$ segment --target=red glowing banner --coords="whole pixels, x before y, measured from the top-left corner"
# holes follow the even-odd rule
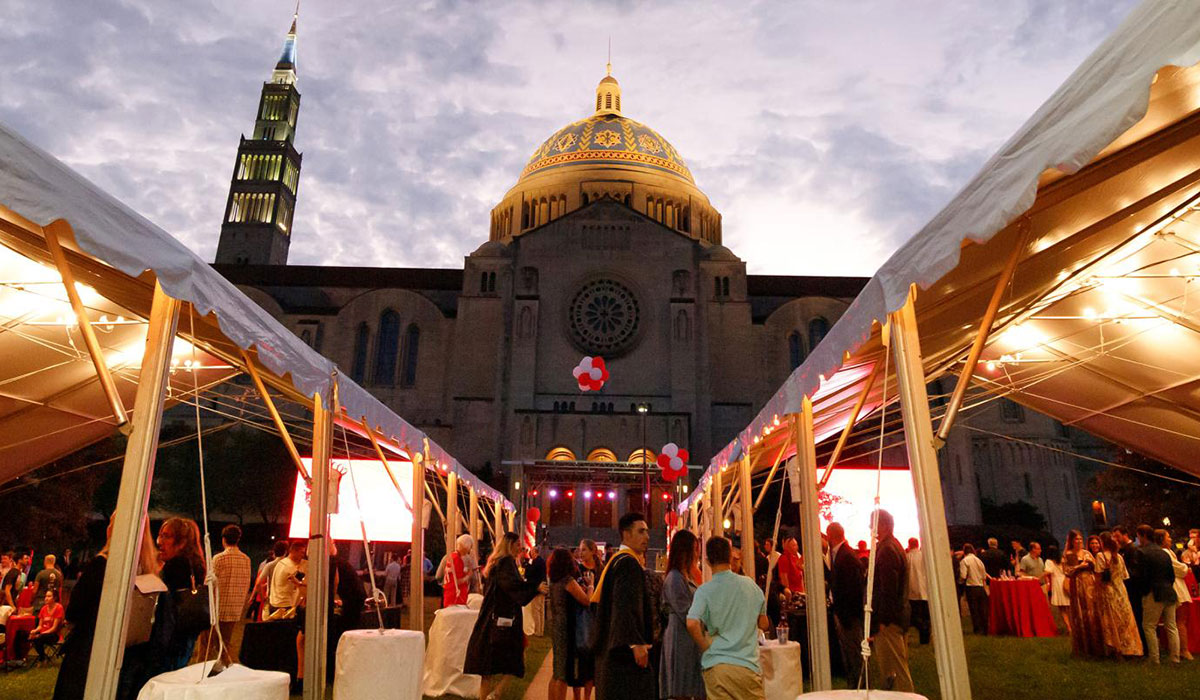
[[[876,492],[876,468],[838,466],[834,470],[829,481],[820,494],[821,525],[823,530],[833,521],[839,522],[845,529],[847,541],[853,546],[860,541],[869,541],[871,524],[870,519]],[[911,474],[907,468],[885,468],[880,475],[880,507],[892,514],[895,521],[895,535],[905,547],[909,537],[920,538],[918,517]]]
[[[333,459],[333,468],[342,473],[338,495],[338,513],[331,515],[331,538],[337,540],[362,540],[359,511],[356,506],[354,486],[358,485],[358,502],[361,506],[369,540],[379,542],[411,542],[412,516],[406,503],[411,503],[412,465],[409,461],[389,460],[389,465],[403,492],[403,499],[396,489],[383,466],[378,460],[355,460]],[[298,474],[288,537],[305,538],[309,533],[309,490]],[[311,457],[302,459],[311,474]],[[353,480],[350,473],[353,469]]]

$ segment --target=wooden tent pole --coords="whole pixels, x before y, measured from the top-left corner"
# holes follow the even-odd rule
[[[505,532],[503,520],[503,508],[501,500],[497,500],[493,503],[494,511],[493,548],[495,544]]]
[[[458,478],[456,473],[452,471],[447,474],[446,487],[446,519],[443,524],[446,541],[446,553],[454,552],[455,541],[460,533],[460,522],[458,496]]]
[[[790,443],[786,436],[785,437],[776,458],[772,464],[772,466],[754,502],[753,508],[756,510],[760,507],[767,493],[769,487],[782,461],[783,456]]]
[[[160,430],[164,400],[168,386],[171,354],[180,305],[178,301],[166,295],[156,282],[154,289],[147,336],[135,398],[132,428],[127,444],[116,506],[112,521],[112,533],[86,682],[85,697],[89,700],[110,700],[116,696],[125,643],[125,626],[133,583],[137,570]]]
[[[796,462],[801,488],[800,516],[802,549],[805,563],[804,576],[807,599],[818,603],[806,607],[813,691],[823,691],[832,689],[827,613],[826,606],[819,602],[826,600],[817,480],[817,466],[813,420],[813,409],[810,397],[802,400],[802,412],[791,417],[793,433],[796,446]]]
[[[712,505],[713,514],[711,528],[713,538],[724,536],[723,480],[722,476],[723,468],[714,470],[711,487]]]
[[[304,669],[303,700],[320,700],[324,698],[326,683],[326,660],[328,617],[329,608],[323,603],[333,594],[329,589],[329,512],[331,457],[334,434],[333,416],[339,412],[336,374],[331,383],[327,409],[319,393],[313,397],[313,448],[308,551],[307,600],[314,602],[307,607],[304,632]]]
[[[71,226],[64,220],[58,219],[43,229],[46,245],[60,274],[68,300],[77,322],[98,379],[111,411],[118,427],[124,427],[128,421],[124,405],[103,354],[102,350],[77,289],[74,276],[60,243],[58,236],[60,229],[71,233]]]
[[[471,535],[473,542],[472,554],[476,562],[478,561],[479,549],[479,538],[480,534],[479,529],[480,524],[479,517],[479,503],[477,491],[473,486],[468,486],[469,496],[469,504],[468,533]]]
[[[408,629],[423,632],[423,619],[424,597],[423,591],[424,533],[423,527],[425,494],[425,472],[429,457],[429,446],[428,439],[424,439],[422,452],[418,455],[414,455],[413,466],[413,499],[414,515],[412,523],[410,555],[410,584]]]
[[[748,451],[742,458],[738,475],[740,481],[741,535],[742,567],[744,573],[752,579],[756,581],[754,538],[754,496],[751,486],[751,461]]]
[[[306,483],[311,484],[311,478],[292,439],[288,430],[258,371],[249,355],[245,350],[241,350],[241,357],[248,373],[257,391],[261,397],[275,425],[294,464]],[[368,435],[372,434],[364,419],[363,425],[368,428]],[[372,444],[376,442],[372,436]],[[375,448],[379,450],[377,443]]]
[[[912,294],[900,310],[889,315],[906,445],[916,498],[928,586],[932,634],[942,697],[946,700],[970,700],[971,694],[947,526],[930,413]]]

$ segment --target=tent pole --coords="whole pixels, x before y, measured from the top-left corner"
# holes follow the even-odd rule
[[[927,576],[932,634],[942,697],[946,700],[970,700],[971,694],[952,561],[939,473],[912,293],[904,306],[889,316],[907,451],[917,500],[919,524],[923,539],[924,561]]]
[[[472,557],[478,562],[478,554],[479,524],[479,507],[478,494],[473,486],[469,486],[469,505],[468,532],[471,536],[473,541]]]
[[[817,605],[807,605],[806,610],[812,677],[812,690],[817,691],[832,690],[827,609],[821,602],[826,600],[820,521],[813,416],[813,407],[809,397],[803,397],[801,413],[792,415],[791,419],[797,457],[796,462],[801,488],[800,518],[806,595],[808,601],[817,601]]]
[[[115,697],[123,657],[125,628],[132,587],[137,570],[161,423],[163,404],[169,381],[170,360],[180,305],[178,301],[166,295],[156,282],[154,292],[146,342],[136,393],[131,433],[128,440],[115,511],[109,550],[87,678],[85,696],[89,700],[107,700]]]
[[[689,526],[688,529],[694,533],[692,534],[698,534],[699,528],[697,508],[697,503],[694,498],[689,504],[688,509],[688,522]]]
[[[419,463],[415,458],[413,472],[414,516],[412,525],[410,555],[410,585],[408,625],[411,630],[423,632],[423,619],[424,597],[423,589],[424,533],[423,529],[425,492],[425,472],[429,458],[429,445],[427,437],[423,442],[422,452],[413,458],[419,457]]]
[[[454,551],[455,541],[460,533],[460,521],[458,497],[458,478],[456,473],[452,471],[447,474],[446,491],[446,519],[444,523],[444,532],[446,540],[446,554]]]
[[[754,539],[754,496],[751,486],[751,462],[748,450],[743,456],[739,470],[740,488],[742,569],[744,573],[752,580],[756,580]]]
[[[789,441],[785,437],[776,458],[773,463],[754,503],[753,507],[756,511],[758,507],[760,507],[767,493],[769,487],[782,461],[782,457],[789,445]]]
[[[104,357],[103,352],[76,287],[75,279],[59,240],[57,233],[61,230],[71,231],[71,226],[64,220],[58,219],[43,229],[46,245],[59,272],[71,307],[73,311],[100,384],[118,427],[123,429],[128,421],[126,410]]]
[[[329,511],[331,456],[333,440],[333,415],[338,412],[337,378],[335,374],[331,381],[327,409],[319,392],[313,396],[313,448],[308,551],[309,569],[306,576],[308,605],[304,631],[304,667],[303,700],[323,700],[325,691],[328,608],[324,603],[333,594],[329,589]]]
[[[294,463],[305,482],[311,486],[311,478],[301,459],[298,451],[258,371],[248,353],[243,349],[240,354],[255,387],[262,399]],[[374,437],[371,442],[375,442]]]
[[[826,485],[851,433],[858,419],[868,397],[874,385],[876,378],[883,363],[876,361],[863,388],[858,397],[845,426],[831,454],[824,472],[818,483],[818,490]]]
[[[714,484],[711,478],[704,490],[704,502],[706,506],[700,514],[700,534],[702,576],[705,582],[711,579],[711,569],[704,554],[707,550],[707,541],[714,536],[714,510],[713,506],[714,500]],[[703,519],[706,511],[708,516],[707,522]]]
[[[427,482],[423,482],[424,490],[424,494],[427,499],[443,524],[444,529],[446,526],[446,517],[432,489]]]
[[[501,501],[497,500],[494,503],[494,517],[493,548],[504,533],[503,514],[503,507]]]
[[[965,397],[986,342],[991,332],[1004,292],[1013,277],[1031,227],[1029,216],[1025,214],[1018,223],[1017,241],[998,279],[963,367],[959,374],[955,388],[947,405],[933,442],[935,449],[939,449],[944,445]]]
[[[723,488],[723,479],[722,474],[725,468],[724,467],[714,470],[712,481],[712,499],[713,517],[711,526],[713,538],[721,537],[725,536],[724,527]]]

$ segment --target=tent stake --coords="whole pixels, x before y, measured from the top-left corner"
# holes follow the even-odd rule
[[[43,229],[47,247],[60,274],[71,307],[79,327],[102,389],[108,401],[110,409],[119,428],[124,428],[128,421],[125,408],[103,354],[102,349],[96,336],[76,287],[75,279],[59,240],[58,232],[63,229],[70,231],[70,225],[64,220],[58,219]]]
[[[261,397],[296,467],[306,483],[311,486],[311,477],[304,465],[289,432],[252,360],[247,352],[242,349],[241,357],[256,389]]]
[[[308,606],[305,623],[303,700],[323,700],[325,692],[328,608],[324,603],[333,593],[328,590],[329,578],[329,492],[334,423],[333,416],[339,412],[338,404],[337,378],[335,374],[330,381],[329,406],[327,410],[319,392],[313,396],[313,447],[308,552],[309,570],[306,579],[308,586],[307,599],[314,602]]]
[[[180,303],[164,293],[156,282],[146,341],[135,399],[132,428],[127,444],[112,528],[108,557],[87,676],[85,695],[86,700],[109,700],[116,696],[125,643],[125,627],[133,583],[136,575],[144,527],[148,527],[146,515],[161,424],[163,405],[169,379],[170,362]]]
[[[906,445],[918,508],[918,514],[927,577],[933,642],[942,698],[946,700],[970,700],[971,694],[946,519],[923,367],[913,298],[911,293],[908,301],[900,310],[889,315]]]
[[[822,603],[826,598],[821,538],[813,414],[811,399],[804,396],[801,414],[792,414],[791,419],[797,457],[796,462],[801,488],[800,517],[802,546],[805,565],[804,575],[807,600],[817,602],[806,607],[807,626],[812,674],[812,690],[823,691],[832,689],[827,613],[826,606]]]
[[[976,335],[947,406],[933,442],[935,449],[939,449],[944,445],[958,413],[995,320],[1003,294],[1013,277],[1031,227],[1029,216],[1025,214],[1018,223],[1017,240],[1003,270],[999,276]]]

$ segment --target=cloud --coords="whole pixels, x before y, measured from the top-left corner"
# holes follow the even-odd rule
[[[409,3],[306,3],[300,21],[299,68],[302,99],[296,146],[305,154],[290,260],[300,264],[453,266],[488,237],[489,211],[515,181],[531,150],[561,125],[585,115],[612,36],[614,71],[622,83],[627,114],[660,130],[686,157],[700,186],[724,214],[725,242],[756,271],[783,274],[870,274],[898,244],[919,228],[1119,22],[1134,1],[1052,4],[1030,1],[988,4],[771,2]],[[211,259],[214,253],[239,134],[251,131],[260,88],[277,58],[292,7],[288,2],[137,3],[130,1],[0,0],[0,118]]]

